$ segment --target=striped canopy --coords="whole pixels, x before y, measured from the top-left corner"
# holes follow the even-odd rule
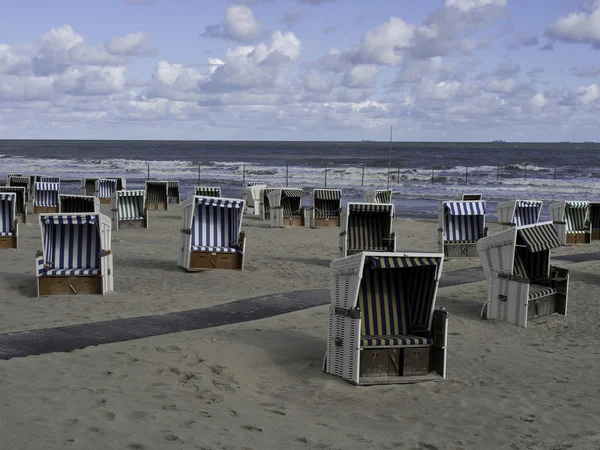
[[[438,265],[438,258],[432,257],[411,257],[405,256],[401,257],[397,256],[366,256],[366,263],[373,269],[403,268],[425,266]]]
[[[561,245],[559,238],[553,225],[549,223],[543,224],[532,227],[523,228],[518,230],[518,234],[525,244],[529,251],[534,253],[562,246]]]
[[[349,212],[360,212],[381,213],[389,213],[392,209],[392,204],[349,204]]]
[[[65,225],[72,225],[95,224],[99,222],[97,216],[91,215],[41,215],[44,224]]]
[[[282,196],[292,197],[296,198],[300,198],[304,196],[304,192],[303,189],[299,188],[283,188],[282,191]]]
[[[378,203],[389,203],[391,202],[392,192],[391,190],[376,190],[375,193],[375,201]]]
[[[120,196],[126,197],[130,197],[128,196],[135,197],[144,196],[145,192],[144,190],[124,190],[120,191],[117,191],[117,196],[122,197]]]
[[[526,201],[522,200],[517,202],[517,207],[524,208],[534,208],[538,207],[543,204],[542,203],[541,201]]]
[[[467,201],[461,202],[455,201],[445,202],[445,204],[447,209],[451,215],[483,215],[487,212],[486,207],[485,201]]]
[[[130,191],[117,191],[117,206],[118,220],[138,220],[143,219],[145,214],[144,207],[144,197],[145,191],[141,190],[132,190]]]
[[[16,194],[14,193],[0,193],[0,200],[5,201],[14,201],[16,197]]]
[[[228,208],[241,208],[243,204],[242,200],[237,201],[235,200],[224,199],[211,197],[201,197],[196,199],[196,204],[201,205],[214,206]]]
[[[76,215],[41,215],[40,218],[43,224],[43,228],[44,264],[53,269],[95,269],[100,267],[100,254],[101,248],[100,233],[97,225],[99,216],[82,214]]]
[[[49,183],[60,183],[60,177],[54,177],[44,176],[40,176],[39,179],[40,182]]]
[[[8,180],[8,184],[11,186],[24,186],[22,185],[28,186],[30,181],[28,177],[19,176],[15,175],[11,175]]]
[[[589,202],[585,201],[569,201],[565,203],[568,208],[586,208],[589,206]]]
[[[221,188],[219,187],[197,186],[195,188],[195,195],[204,196],[220,197],[221,195]]]
[[[338,189],[315,189],[314,192],[314,197],[315,199],[326,200],[339,200],[341,199],[342,191]]]

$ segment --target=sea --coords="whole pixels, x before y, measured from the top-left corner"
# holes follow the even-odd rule
[[[195,185],[221,186],[223,196],[240,198],[244,181],[262,182],[275,187],[302,187],[307,193],[314,188],[339,188],[343,190],[343,202],[364,201],[365,191],[392,188],[397,216],[418,219],[436,219],[440,201],[465,193],[482,194],[487,203],[489,221],[496,221],[496,203],[514,199],[536,199],[545,201],[541,220],[549,220],[549,203],[564,200],[581,200],[600,201],[600,143],[533,143],[501,142],[464,143],[458,142],[364,142],[188,141],[87,141],[1,140],[0,145],[0,180],[10,173],[60,176],[62,193],[79,193],[82,177],[126,177],[128,189],[143,188],[145,180],[179,180],[182,199],[191,196]],[[307,195],[304,204],[311,202]]]

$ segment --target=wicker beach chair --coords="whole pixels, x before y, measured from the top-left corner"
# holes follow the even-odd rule
[[[600,240],[600,203],[590,202],[589,207],[589,211],[588,213],[590,225],[590,240]]]
[[[6,186],[0,186],[0,193],[16,193],[16,206],[15,217],[19,223],[26,223],[27,219],[27,206],[26,201],[28,192],[26,187]]]
[[[510,200],[512,201],[503,202],[498,204],[497,208],[499,231],[503,231],[507,229],[515,226],[519,227],[538,223],[541,214],[543,203],[542,201],[534,200]]]
[[[178,257],[178,265],[186,271],[201,271],[211,269],[236,269],[243,270],[245,249],[245,236],[241,229],[244,204],[243,200],[224,198],[194,196],[183,202],[183,228],[181,229],[180,246]]]
[[[8,187],[10,184],[10,178],[13,177],[23,177],[23,174],[12,173],[8,173],[6,176],[6,183],[5,183]]]
[[[487,236],[488,232],[485,223],[486,206],[484,201],[445,201],[441,203],[438,212],[438,216],[439,226],[438,230],[439,240],[439,251],[444,253],[446,257],[477,257],[476,242],[482,237]]]
[[[100,212],[100,200],[94,196],[73,195],[67,194],[69,195],[59,194],[59,212],[64,214],[69,213],[96,213]]]
[[[12,175],[8,177],[7,186],[16,188],[19,187],[25,189],[25,202],[28,202],[31,197],[30,192],[31,189],[29,177],[20,176],[16,175]]]
[[[59,213],[59,207],[60,182],[47,182],[42,181],[34,183],[34,199],[33,203],[34,209],[34,214],[47,213]]]
[[[145,190],[124,190],[122,191],[117,191],[113,194],[112,201],[112,222],[113,230],[137,228],[148,228],[148,211],[145,207]]]
[[[173,203],[178,204],[180,203],[180,198],[179,181],[168,181],[168,199],[169,203]]]
[[[278,188],[272,190],[268,196],[270,208],[270,227],[304,226],[304,211],[302,207],[302,199],[304,195],[304,191],[300,188]]]
[[[244,213],[250,215],[256,216],[260,216],[261,194],[262,190],[268,186],[266,184],[258,182],[247,182],[243,189],[242,198],[243,199],[245,206],[246,204]]]
[[[18,248],[18,221],[16,217],[17,195],[12,192],[8,192],[4,193],[0,193],[0,249]]]
[[[460,194],[453,196],[452,200],[459,201],[479,201],[483,200],[483,198],[482,194],[475,194],[469,193],[471,194]]]
[[[511,228],[482,239],[476,244],[488,283],[488,298],[481,312],[483,318],[502,320],[521,327],[527,327],[528,321],[554,313],[566,314],[567,310],[569,275],[568,269],[551,266],[551,248],[560,247],[561,243],[552,222],[543,222],[536,224]]]
[[[551,218],[562,245],[587,243],[591,243],[590,228],[588,221],[588,214],[589,202],[585,201],[564,201],[556,203],[550,205]]]
[[[394,208],[393,204],[356,203],[351,202],[342,210],[341,223],[340,243],[339,247],[340,251],[340,258],[364,251],[385,252],[396,252],[396,235],[392,230],[393,226]]]
[[[214,197],[221,197],[221,188],[219,187],[201,186],[195,186],[195,195],[199,196]]]
[[[113,194],[117,191],[117,179],[101,179],[96,179],[95,186],[95,196],[99,199],[101,204],[111,204]]]
[[[444,310],[435,310],[438,282],[442,274],[443,255],[436,253],[392,253],[365,252],[332,261],[330,268],[331,304],[329,314],[329,329],[324,369],[326,373],[336,375],[356,385],[376,384],[409,383],[424,381],[440,381],[446,378],[447,314]]]
[[[376,203],[387,204],[391,203],[392,199],[392,189],[387,189],[385,190],[378,190],[370,191],[365,194],[365,203]]]
[[[49,295],[94,294],[103,294],[114,290],[113,275],[113,259],[111,247],[111,223],[108,217],[100,213],[82,214],[41,214],[39,218],[41,230],[43,249],[36,258],[38,296]]]
[[[145,181],[145,192],[144,196],[146,203],[145,208],[149,210],[169,210],[169,206],[168,181]]]
[[[311,207],[309,210],[309,219],[310,227],[340,227],[341,204],[342,190],[338,189],[314,189],[311,195]]]
[[[259,214],[260,220],[265,221],[270,219],[271,207],[269,200],[269,194],[279,188],[270,187],[266,187],[261,190],[260,195],[260,201]]]
[[[96,196],[97,189],[96,187],[96,183],[99,179],[98,177],[94,178],[87,177],[82,179],[81,188],[81,195],[86,196]]]

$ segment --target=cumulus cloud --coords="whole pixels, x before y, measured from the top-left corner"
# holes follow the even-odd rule
[[[137,32],[124,35],[126,36],[115,37],[109,40],[106,44],[106,48],[108,52],[114,55],[135,56],[148,56],[155,55],[156,51],[151,43],[149,34],[144,32]]]
[[[492,6],[505,7],[507,4],[507,0],[446,0],[445,5],[448,7],[455,7],[463,11],[468,11],[475,8],[479,8],[488,6]]]
[[[573,12],[565,16],[560,18],[546,30],[546,35],[551,38],[565,42],[574,43],[585,43],[593,45],[596,48],[600,48],[600,1],[589,1],[583,3],[584,11],[578,12]]]
[[[204,31],[201,36],[207,38],[220,38],[242,43],[250,43],[263,35],[264,31],[263,24],[255,19],[253,11],[250,7],[243,5],[230,5],[225,12],[225,18],[223,24],[214,24],[206,25]]]

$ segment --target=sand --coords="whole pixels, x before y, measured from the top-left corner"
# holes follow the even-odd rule
[[[449,311],[448,379],[441,383],[363,387],[353,386],[321,371],[327,333],[327,305],[258,321],[99,346],[63,353],[0,361],[0,449],[167,449],[295,449],[469,449],[473,448],[600,449],[600,261],[562,265],[572,270],[568,316],[551,316],[522,329],[505,323],[480,320],[479,311],[486,298],[485,281],[439,289],[438,304]],[[172,211],[151,214],[150,229],[113,232],[116,292],[103,296],[35,297],[34,254],[40,247],[39,227],[33,215],[21,230],[21,249],[0,252],[0,332],[10,332],[199,308],[255,296],[302,289],[328,289],[328,264],[337,255],[338,229],[269,229],[266,223],[245,217],[243,227],[248,237],[246,270],[185,273],[175,266],[181,210],[175,206]],[[394,227],[398,235],[398,249],[437,251],[437,223],[396,218]],[[477,258],[446,261],[444,272],[481,266]],[[600,243],[559,248],[555,255],[600,251]]]

